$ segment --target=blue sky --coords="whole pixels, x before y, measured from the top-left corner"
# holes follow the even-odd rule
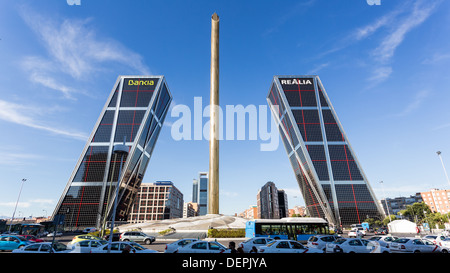
[[[450,98],[448,73],[450,66],[450,3],[446,1],[404,1],[382,0],[380,6],[370,6],[363,0],[333,1],[318,0],[302,1],[125,1],[82,0],[80,6],[69,6],[65,0],[13,1],[0,0],[0,162],[0,215],[12,216],[22,178],[27,178],[16,214],[24,216],[51,215],[118,75],[148,74],[165,76],[174,99],[173,105],[186,105],[193,109],[194,97],[202,97],[204,107],[209,101],[210,38],[210,17],[216,11],[220,18],[220,105],[267,105],[266,98],[273,75],[318,74],[321,79],[354,150],[378,198],[384,198],[380,180],[388,197],[407,196],[434,188],[450,188],[436,152],[441,150],[445,165],[450,167]],[[290,207],[304,204],[284,148],[281,144],[275,151],[261,152],[259,140],[227,140],[220,143],[220,212],[226,214],[240,212],[255,204],[258,189],[268,181],[274,181],[277,187],[287,191]],[[170,180],[183,192],[185,201],[191,201],[192,179],[198,177],[198,172],[208,170],[208,140],[174,141],[170,126],[178,119],[168,114],[143,182]]]

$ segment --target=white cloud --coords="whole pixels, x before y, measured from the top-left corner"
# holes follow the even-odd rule
[[[417,1],[413,6],[412,11],[405,17],[401,20],[397,21],[393,27],[391,32],[387,35],[384,38],[378,47],[374,50],[373,54],[382,62],[387,61],[393,57],[396,49],[402,43],[405,38],[406,34],[416,27],[422,24],[432,13],[435,9],[436,5],[436,2],[432,3],[428,1]]]
[[[79,19],[67,19],[59,21],[48,19],[52,17],[37,14],[29,9],[23,8],[21,12],[22,17],[27,24],[37,35],[47,51],[47,56],[29,56],[22,59],[22,66],[30,75],[30,80],[43,86],[60,92],[68,99],[74,99],[74,94],[79,93],[78,88],[69,87],[76,84],[69,79],[78,81],[93,77],[93,74],[106,70],[110,64],[117,64],[131,69],[139,74],[147,75],[150,74],[149,68],[144,64],[143,59],[140,55],[128,49],[118,41],[108,38],[100,37],[90,25],[90,19],[81,20]]]
[[[9,122],[14,123],[36,129],[42,130],[56,134],[82,140],[86,140],[88,136],[83,133],[79,132],[62,129],[50,126],[40,121],[38,117],[43,115],[49,109],[44,108],[25,106],[1,100],[0,99],[0,119]]]
[[[422,90],[418,92],[417,92],[413,98],[413,100],[399,113],[395,116],[405,116],[417,109],[418,109],[425,99],[429,96],[430,92],[429,90]]]

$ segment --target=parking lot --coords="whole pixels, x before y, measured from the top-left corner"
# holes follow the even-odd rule
[[[160,253],[164,253],[167,244],[177,241],[179,239],[168,239],[163,236],[157,236],[155,241],[150,244],[139,242],[144,248],[156,251]],[[249,238],[220,238],[214,239],[210,238],[206,238],[205,241],[216,241],[223,245],[223,246],[228,247],[230,242],[234,242],[237,248],[239,244],[247,240]],[[65,233],[60,236],[56,236],[55,241],[59,242],[65,245],[69,245],[72,240],[75,236],[80,235],[80,233]],[[422,236],[416,236],[413,234],[397,234],[396,237],[423,237],[426,235],[422,233]],[[321,249],[328,253],[333,252],[337,252],[332,250],[328,251],[328,246],[321,245]],[[53,237],[40,237],[46,242],[52,242]],[[375,235],[374,233],[368,233],[362,238],[367,239]],[[338,235],[344,238],[349,238],[348,232],[343,232],[345,233]],[[341,249],[338,245],[338,249],[344,253],[349,253],[341,250],[345,244],[341,244]],[[305,243],[302,244],[306,247],[307,245],[310,249],[314,247]],[[400,250],[401,246],[399,245],[395,247]],[[4,252],[9,252],[8,250]]]

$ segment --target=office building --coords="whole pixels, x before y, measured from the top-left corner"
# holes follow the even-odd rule
[[[278,196],[279,214],[280,218],[290,217],[289,216],[289,212],[287,195],[285,191],[280,189],[278,191]]]
[[[129,213],[142,181],[161,129],[172,98],[166,83],[164,76],[119,76],[108,98],[80,156],[52,216],[65,214],[64,227],[75,228],[101,226],[105,220],[110,222],[112,215],[116,186],[120,178],[116,217],[116,221],[124,221],[128,219]],[[114,145],[124,143],[130,149],[123,159],[112,152]],[[121,177],[118,177],[120,166],[122,166]]]
[[[242,212],[238,214],[238,216],[243,218],[250,219],[258,219],[258,207],[257,205],[253,205],[249,207],[249,208]]]
[[[198,185],[198,181],[197,179],[193,179],[193,183],[192,198],[192,202],[194,203],[198,203],[198,191],[199,193]]]
[[[289,216],[288,210],[287,196],[284,190],[278,190],[273,182],[269,181],[258,191],[257,196],[257,219],[278,219]]]
[[[381,205],[386,215],[397,215],[401,210],[405,210],[408,205],[412,205],[415,203],[421,203],[423,200],[421,193],[416,193],[415,195],[411,195],[408,197],[402,197],[388,198],[380,200]]]
[[[384,219],[383,212],[354,152],[333,107],[322,83],[318,76],[274,76],[267,98],[273,116],[279,127],[280,134],[310,216],[324,218],[331,224],[347,226],[363,222],[367,218]]]
[[[184,203],[183,210],[183,218],[193,217],[198,216],[198,203],[190,202],[186,202],[188,203]]]
[[[446,214],[450,212],[450,190],[431,189],[430,191],[426,192],[422,192],[420,193],[424,202],[426,203],[432,212],[438,212],[442,214]]]
[[[134,203],[132,207],[128,222],[133,223],[140,223],[152,220],[160,220],[178,218],[183,218],[183,194],[174,185],[171,181],[158,181],[154,183],[142,183]]]
[[[208,173],[206,172],[201,172],[199,173],[198,194],[198,215],[200,216],[208,214],[208,200],[209,188]]]

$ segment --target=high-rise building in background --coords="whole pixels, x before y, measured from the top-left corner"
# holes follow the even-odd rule
[[[192,198],[192,202],[194,203],[198,203],[198,196],[199,188],[198,190],[199,184],[198,186],[198,181],[197,179],[193,179],[193,183]]]
[[[183,204],[184,206],[183,194],[174,185],[171,181],[158,181],[154,183],[142,183],[139,189],[137,197],[134,202],[129,216],[128,222],[133,223],[140,223],[152,220],[160,220],[178,218],[183,218]]]
[[[208,173],[206,172],[201,172],[199,173],[198,192],[198,214],[199,216],[208,214],[208,202],[209,186]]]
[[[346,226],[363,222],[367,218],[383,219],[383,212],[352,148],[321,81],[318,76],[274,76],[267,98],[273,116],[277,122],[281,136],[310,216],[323,218],[332,224]]]
[[[290,217],[289,216],[289,212],[287,195],[285,191],[281,189],[278,189],[278,198],[279,214],[280,218]]]
[[[288,209],[287,200],[287,196],[284,190],[278,190],[273,182],[269,181],[258,191],[257,196],[257,219],[278,219],[289,216]]]
[[[111,220],[112,210],[115,197],[114,193],[119,177],[119,168],[123,162],[120,180],[120,187],[116,217],[116,220],[126,221],[129,215],[131,207],[139,189],[162,126],[172,98],[166,83],[164,76],[119,76],[112,90],[75,167],[56,207],[53,215],[65,215],[64,226],[72,228],[91,226],[100,227],[105,220]],[[113,155],[113,148],[115,144],[123,144],[129,147],[129,151],[121,163],[120,156]]]

